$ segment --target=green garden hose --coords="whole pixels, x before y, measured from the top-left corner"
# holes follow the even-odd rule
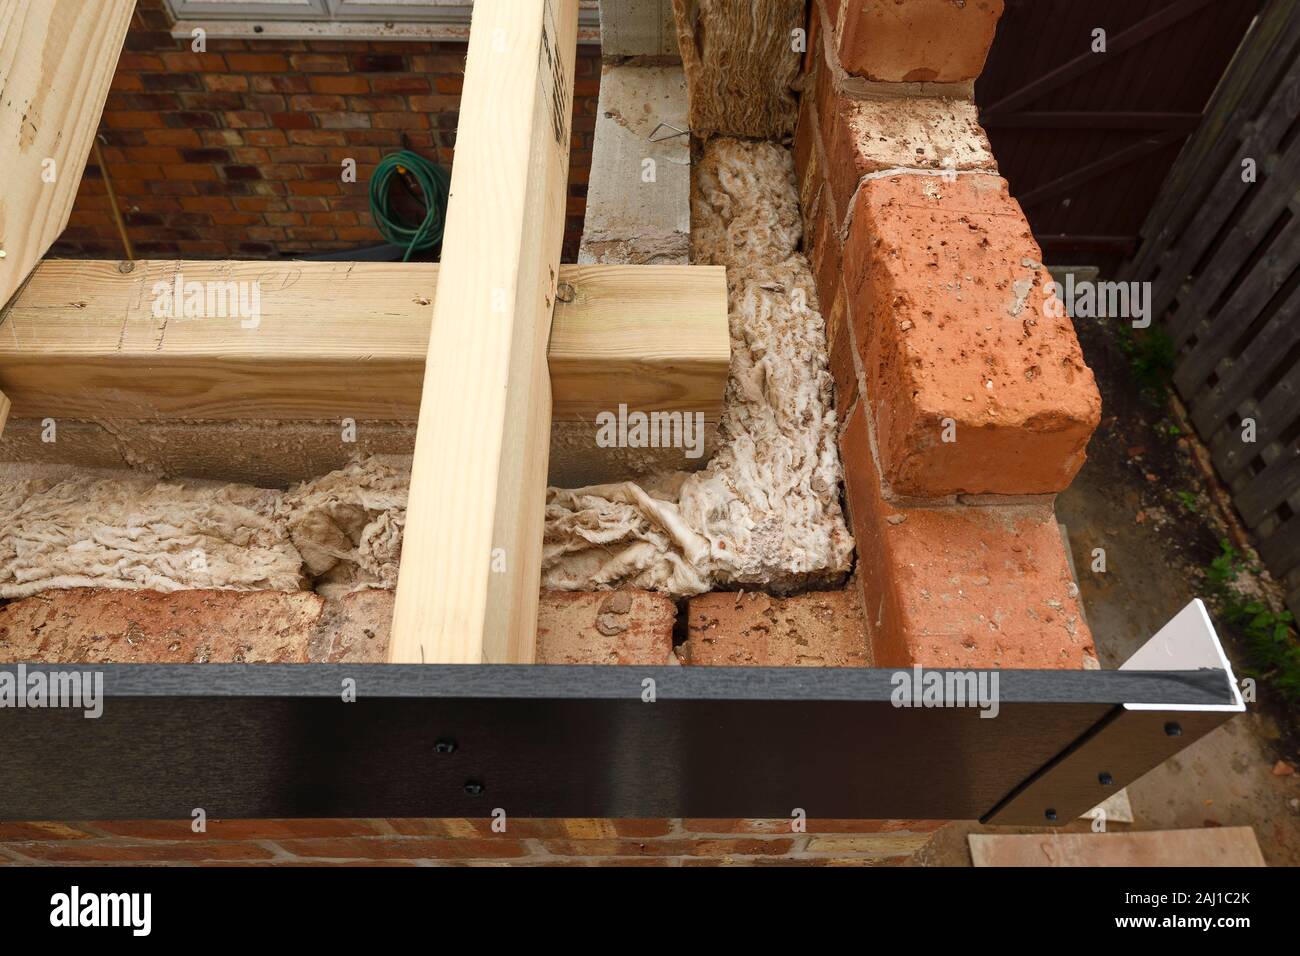
[[[415,252],[429,252],[441,242],[449,190],[449,174],[443,168],[408,150],[402,150],[385,156],[380,160],[370,181],[369,196],[372,215],[380,232],[389,243],[407,249],[402,261],[408,261]],[[400,176],[409,186],[414,197],[425,205],[426,213],[422,221],[413,226],[401,220],[390,204],[390,186],[394,175]]]

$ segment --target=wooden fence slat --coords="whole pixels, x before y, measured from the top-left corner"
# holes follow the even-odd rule
[[[1256,158],[1262,168],[1258,171],[1265,177],[1274,176],[1275,150],[1300,108],[1300,58],[1296,59],[1276,97],[1270,101],[1269,113],[1256,122],[1243,143],[1229,152],[1226,162],[1220,166],[1221,174],[1204,199],[1196,203],[1198,213],[1177,240],[1163,251],[1160,258],[1160,273],[1154,280],[1152,307],[1154,315],[1163,315],[1177,295],[1192,270],[1224,226],[1245,193],[1260,188],[1260,183],[1243,182],[1241,162],[1244,157]]]
[[[1152,312],[1178,351],[1173,378],[1198,433],[1207,441],[1214,466],[1232,492],[1234,505],[1259,542],[1261,556],[1288,590],[1287,605],[1300,617],[1300,467],[1300,445],[1294,437],[1300,417],[1300,301],[1300,137],[1292,134],[1300,111],[1300,0],[1268,0],[1208,104],[1202,124],[1185,146],[1140,229],[1143,244],[1118,276],[1129,281],[1152,281]],[[1246,157],[1257,160],[1257,182],[1243,183],[1241,162]],[[1244,442],[1241,420],[1253,419],[1255,442]]]
[[[1235,506],[1248,526],[1255,528],[1273,511],[1300,489],[1300,449],[1293,446],[1280,449],[1275,444],[1263,450],[1262,454],[1272,453],[1274,459],[1268,462],[1264,470],[1250,478],[1233,496]]]
[[[1260,543],[1260,554],[1269,565],[1281,567],[1293,567],[1300,564],[1300,515],[1294,515],[1270,536]]]
[[[1260,381],[1273,371],[1275,364],[1283,359],[1300,338],[1300,286],[1291,291],[1287,301],[1237,358],[1219,365],[1219,381],[1211,388],[1202,389],[1191,402],[1189,410],[1194,424],[1202,434],[1214,434],[1221,423],[1250,399]],[[1263,426],[1262,418],[1269,418],[1272,425],[1271,414],[1260,412],[1255,417]]]
[[[1256,443],[1248,444],[1241,441],[1241,428],[1226,424],[1215,432],[1210,445],[1212,458],[1220,474],[1230,485],[1238,481],[1243,469],[1258,453],[1257,449],[1277,440],[1293,426],[1300,417],[1300,363],[1288,370],[1258,405],[1253,400],[1243,401],[1238,407],[1242,419],[1249,417],[1256,421]]]
[[[1235,128],[1239,117],[1256,115],[1279,84],[1275,78],[1280,64],[1285,64],[1300,41],[1300,0],[1273,0],[1261,12],[1203,113],[1205,117],[1201,130],[1187,142],[1140,231],[1144,241],[1131,265],[1125,271],[1121,278],[1139,280],[1151,279],[1163,252],[1178,245],[1177,238],[1200,212],[1199,204],[1186,202],[1189,196],[1205,196],[1237,148],[1240,138]]]
[[[1196,330],[1197,340],[1196,345],[1180,358],[1174,377],[1176,387],[1187,397],[1193,396],[1219,364],[1225,353],[1252,325],[1277,292],[1284,286],[1300,262],[1300,217],[1292,219],[1253,265],[1249,273],[1216,315],[1202,321]],[[1278,338],[1285,335],[1281,322],[1273,322],[1273,327]],[[1295,206],[1300,212],[1300,195]],[[1259,373],[1264,374],[1268,369],[1261,368]]]
[[[1300,181],[1300,136],[1274,172],[1258,188],[1246,210],[1221,244],[1211,262],[1178,297],[1180,309],[1166,325],[1176,347],[1181,349],[1251,255],[1287,207],[1295,204],[1297,196],[1296,183]],[[1163,315],[1161,311],[1155,309],[1154,315]]]

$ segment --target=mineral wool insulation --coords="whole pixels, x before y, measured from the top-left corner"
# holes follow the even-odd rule
[[[732,358],[717,451],[704,471],[657,474],[646,480],[548,492],[543,567],[543,586],[567,590],[637,586],[683,597],[727,585],[749,585],[779,592],[827,582],[847,572],[853,548],[839,505],[840,465],[824,328],[808,263],[796,250],[801,228],[792,162],[788,151],[773,143],[714,139],[696,170],[692,238],[694,262],[727,266]],[[198,588],[321,590],[395,585],[409,480],[409,459],[370,457],[285,491],[219,483],[108,476],[63,468],[25,476],[18,470],[0,480],[0,598],[22,598],[46,589],[88,586],[172,590]]]
[[[551,588],[580,589],[629,585],[686,597],[722,585],[753,585],[780,592],[834,579],[847,571],[853,547],[839,504],[841,473],[824,326],[808,261],[796,250],[802,233],[796,184],[790,152],[777,144],[722,138],[710,140],[696,169],[692,202],[692,260],[727,267],[732,358],[717,451],[702,472],[664,474],[646,480],[548,492],[542,583]]]

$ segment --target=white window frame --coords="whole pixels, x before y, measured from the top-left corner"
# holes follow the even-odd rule
[[[194,27],[202,27],[212,36],[263,36],[267,38],[309,38],[323,36],[408,38],[412,35],[435,36],[437,30],[468,32],[473,0],[308,0],[302,3],[268,0],[167,0],[176,24],[172,32],[177,37],[188,36]],[[579,42],[590,42],[592,31],[599,32],[599,0],[580,0],[579,21]],[[334,25],[339,29],[326,29],[324,25]]]

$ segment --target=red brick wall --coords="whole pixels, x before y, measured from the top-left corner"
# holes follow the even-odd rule
[[[1100,417],[1100,400],[1069,320],[1049,314],[1049,277],[1019,205],[1008,195],[964,87],[920,89],[915,80],[962,84],[978,75],[1002,9],[1001,0],[978,0],[955,6],[945,0],[863,0],[854,4],[817,0],[810,5],[810,47],[794,149],[809,254],[828,327],[830,362],[836,383],[847,505],[857,545],[863,603],[868,615],[875,666],[1078,668],[1095,655],[1049,497],[1067,486],[1083,462],[1085,447]]]
[[[369,213],[368,180],[376,162],[387,152],[408,148],[449,168],[453,159],[465,46],[455,42],[417,42],[209,40],[205,54],[190,53],[190,41],[170,38],[170,17],[160,0],[139,0],[101,121],[105,160],[138,257],[271,259],[382,243]],[[575,261],[585,207],[600,71],[599,47],[578,46],[565,261]],[[113,258],[124,250],[111,218],[103,176],[91,156],[67,230],[50,251],[53,256]],[[341,182],[341,162],[349,156],[358,162],[356,183]]]
[[[0,864],[64,863],[95,864],[364,865],[645,865],[658,866],[779,865],[899,865],[927,842],[940,821],[807,821],[805,830],[793,831],[790,820],[713,820],[509,819],[504,832],[494,832],[492,819],[416,819],[370,820],[289,820],[208,821],[206,833],[193,833],[190,821],[121,821],[86,823],[0,823]]]

